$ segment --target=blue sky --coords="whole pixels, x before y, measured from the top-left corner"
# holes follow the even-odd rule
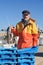
[[[21,12],[24,10],[29,10],[31,13],[31,18],[35,19],[38,26],[39,27],[42,29],[43,29],[43,0],[0,0],[0,29],[6,29],[7,27],[11,25],[16,26],[17,23],[21,20],[22,16]]]

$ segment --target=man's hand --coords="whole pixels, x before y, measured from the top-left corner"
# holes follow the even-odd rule
[[[10,29],[13,29],[15,27],[11,26],[10,25]]]
[[[9,28],[10,33],[12,29],[14,29],[13,25],[12,27],[11,25]]]

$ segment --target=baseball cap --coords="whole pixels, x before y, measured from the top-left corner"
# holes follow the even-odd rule
[[[22,13],[22,14],[27,15],[31,13],[27,10],[23,10]]]

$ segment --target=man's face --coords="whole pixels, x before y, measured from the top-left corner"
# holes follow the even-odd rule
[[[24,20],[29,20],[30,16],[30,14],[24,14],[22,15]]]

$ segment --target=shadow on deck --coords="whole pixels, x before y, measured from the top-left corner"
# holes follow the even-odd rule
[[[43,52],[39,52],[35,54],[35,56],[42,57],[43,57]]]

